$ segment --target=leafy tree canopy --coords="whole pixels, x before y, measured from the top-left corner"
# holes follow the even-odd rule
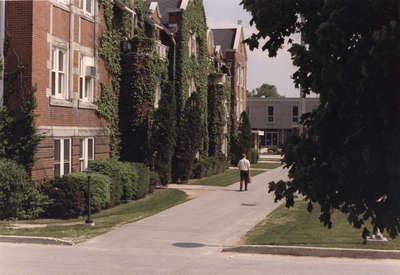
[[[321,206],[320,221],[331,228],[331,212],[337,209],[347,214],[349,222],[357,228],[364,227],[363,238],[370,234],[365,225],[370,221],[375,229],[386,230],[392,238],[399,234],[400,228],[400,141],[400,95],[398,78],[400,74],[400,2],[396,0],[355,0],[351,1],[335,0],[243,0],[241,5],[253,15],[251,23],[256,25],[258,32],[252,35],[247,41],[251,49],[260,47],[268,52],[268,56],[275,56],[287,39],[291,45],[289,50],[294,64],[299,68],[293,76],[296,85],[302,88],[305,94],[312,92],[319,93],[321,104],[315,111],[303,117],[304,135],[290,138],[284,146],[284,161],[289,170],[290,180],[270,183],[270,191],[275,193],[276,200],[286,199],[287,207],[293,206],[295,193],[301,193],[309,203],[309,211],[316,202]],[[296,33],[301,33],[303,44],[296,43],[289,38]],[[265,41],[261,46],[258,42],[265,37]]]
[[[261,87],[254,89],[250,95],[250,97],[282,97],[278,92],[276,86],[265,83],[260,86]]]

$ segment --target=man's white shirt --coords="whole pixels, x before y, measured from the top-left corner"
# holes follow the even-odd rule
[[[243,171],[248,171],[250,167],[250,163],[249,160],[248,160],[244,158],[243,158],[239,161],[238,165],[240,170]]]

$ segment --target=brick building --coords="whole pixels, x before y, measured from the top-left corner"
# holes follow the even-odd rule
[[[243,26],[239,26],[235,28],[212,29],[215,46],[221,50],[225,63],[230,67],[232,95],[232,112],[236,113],[238,121],[241,113],[246,110],[247,104],[247,53],[246,48],[243,42],[244,38]]]
[[[98,117],[96,113],[97,107],[96,103],[100,97],[100,83],[110,83],[110,79],[103,61],[99,56],[99,37],[106,27],[104,21],[103,10],[99,8],[97,0],[58,0],[36,1],[5,1],[5,39],[9,47],[5,58],[6,72],[14,72],[18,66],[23,65],[24,69],[19,87],[22,92],[32,90],[33,86],[37,85],[36,95],[38,106],[36,111],[38,115],[36,122],[39,130],[45,137],[40,144],[36,162],[32,171],[32,177],[36,180],[45,177],[59,176],[72,172],[81,171],[87,168],[88,160],[92,159],[107,158],[109,154],[109,132],[106,121]],[[116,0],[116,7],[132,13],[134,12],[120,1]]]

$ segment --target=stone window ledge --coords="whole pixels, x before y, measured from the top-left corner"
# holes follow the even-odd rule
[[[73,105],[72,101],[66,100],[68,99],[63,99],[52,97],[50,97],[50,105],[53,106],[67,107],[71,107],[72,109]]]
[[[90,102],[79,100],[78,103],[78,108],[83,109],[88,109],[97,110],[97,105]]]

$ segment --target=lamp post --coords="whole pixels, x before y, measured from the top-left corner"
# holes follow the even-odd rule
[[[88,168],[86,171],[88,182],[87,190],[87,194],[88,198],[87,199],[88,215],[87,219],[85,222],[86,225],[89,226],[93,226],[95,225],[94,221],[91,220],[91,197],[90,186],[90,182],[92,174],[91,170]]]

